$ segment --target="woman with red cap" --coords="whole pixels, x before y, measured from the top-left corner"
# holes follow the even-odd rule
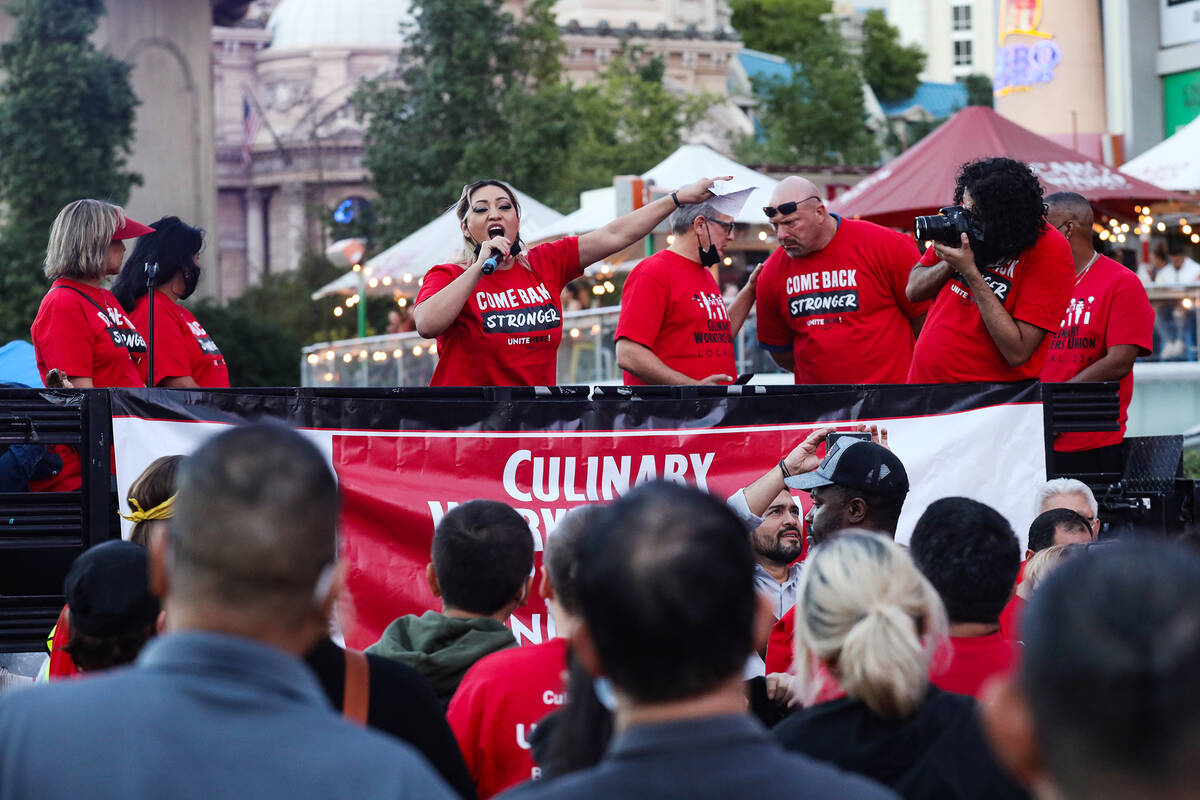
[[[51,228],[43,272],[54,282],[42,301],[31,329],[37,367],[44,381],[51,368],[61,370],[74,388],[144,387],[137,365],[146,353],[146,341],[126,315],[115,297],[100,285],[103,279],[120,271],[125,249],[124,241],[153,232],[152,228],[127,218],[121,208],[92,198],[73,202],[60,211]]]

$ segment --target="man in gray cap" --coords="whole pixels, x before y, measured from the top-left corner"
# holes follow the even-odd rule
[[[734,239],[735,219],[751,190],[716,196],[698,204],[680,205],[668,219],[673,238],[669,247],[641,261],[631,273],[623,289],[621,311],[615,335],[617,361],[627,385],[729,384],[737,376],[733,339],[753,304],[755,276],[751,277],[727,311],[722,294],[711,269],[720,264],[727,244]]]
[[[805,519],[810,546],[818,545],[836,531],[848,528],[856,528],[879,532],[894,538],[897,522],[909,488],[909,481],[903,464],[891,450],[879,444],[849,437],[840,437],[827,448],[826,456],[814,471],[785,478],[785,483],[790,489],[808,490],[813,503]]]

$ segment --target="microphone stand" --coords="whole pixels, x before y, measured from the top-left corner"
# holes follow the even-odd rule
[[[144,266],[146,275],[149,300],[149,328],[147,340],[148,352],[148,387],[152,389],[155,385],[154,380],[154,343],[155,327],[154,323],[155,311],[155,287],[158,270],[158,262],[151,263],[147,262]]]

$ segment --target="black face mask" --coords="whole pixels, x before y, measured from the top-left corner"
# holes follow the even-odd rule
[[[720,263],[721,257],[715,245],[712,241],[710,235],[710,243],[707,248],[703,247],[697,234],[698,254],[701,265],[707,268]]]
[[[184,267],[185,291],[180,295],[180,299],[184,300],[190,297],[196,290],[200,276],[200,267]]]

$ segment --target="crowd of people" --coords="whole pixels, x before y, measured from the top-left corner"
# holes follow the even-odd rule
[[[937,499],[920,514],[907,548],[893,541],[909,478],[882,430],[867,430],[870,440],[815,430],[760,477],[727,499],[667,481],[643,484],[608,505],[581,505],[567,514],[547,539],[540,571],[524,517],[502,502],[475,499],[448,510],[435,527],[426,576],[438,607],[395,619],[365,653],[343,648],[331,636],[344,568],[337,554],[338,489],[326,459],[306,438],[280,424],[253,423],[215,435],[190,456],[158,459],[134,485],[127,502],[138,536],[93,547],[75,561],[66,580],[65,639],[50,684],[0,695],[0,797],[606,797],[1105,798],[1193,796],[1198,718],[1193,691],[1200,654],[1200,552],[1163,538],[1095,541],[1102,524],[1088,486],[1066,478],[1029,488],[1035,509],[1024,560],[1010,522],[985,504],[959,496]],[[520,647],[504,620],[535,593],[547,603],[554,639]],[[815,501],[802,527],[790,491],[807,491]]]

